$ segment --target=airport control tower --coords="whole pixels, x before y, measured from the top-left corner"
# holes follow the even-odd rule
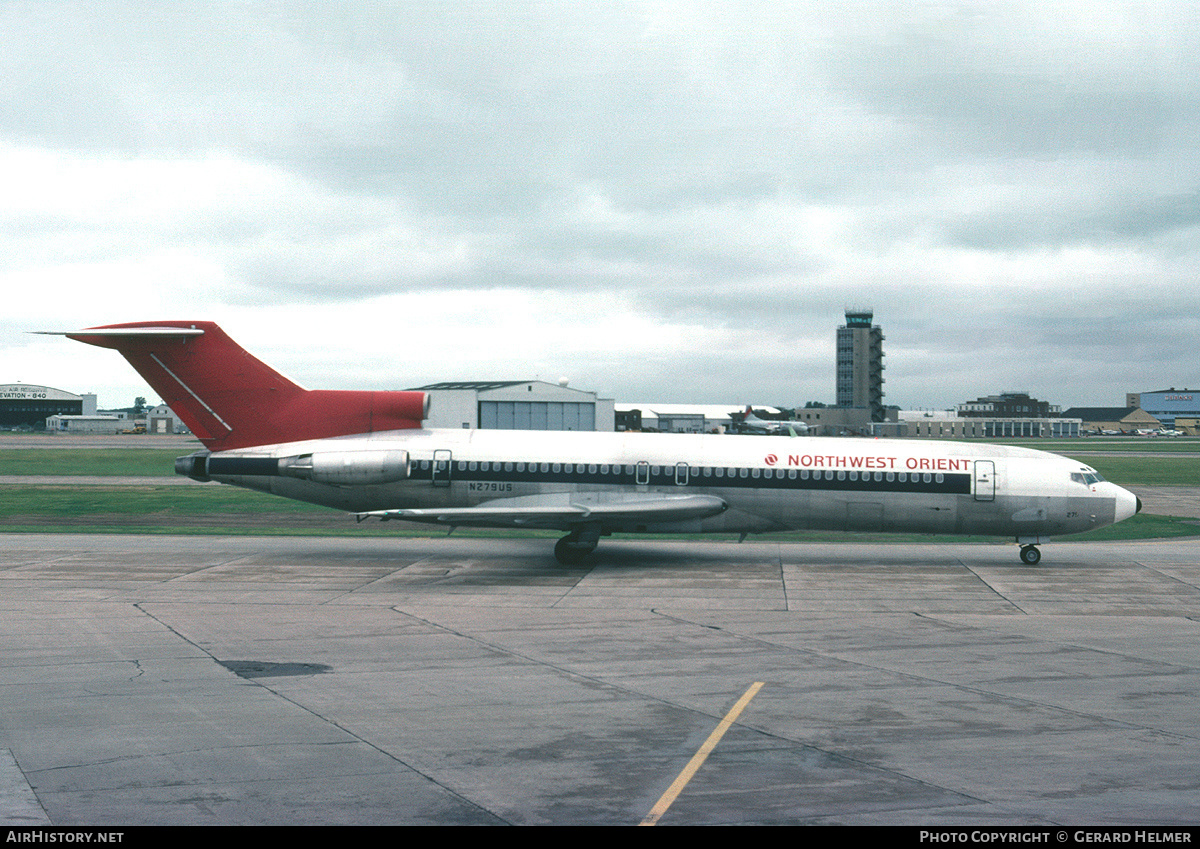
[[[880,327],[872,324],[873,314],[872,309],[850,309],[845,310],[846,324],[837,329],[836,403],[838,407],[867,408],[870,422],[881,422],[885,420],[883,401],[883,333]]]

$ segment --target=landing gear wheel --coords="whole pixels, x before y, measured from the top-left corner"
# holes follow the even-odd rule
[[[1033,545],[1021,546],[1020,558],[1023,563],[1031,566],[1036,565],[1040,562],[1041,556],[1040,551]]]
[[[556,560],[563,566],[577,565],[595,550],[595,545],[580,544],[571,535],[561,539],[555,544],[554,553]]]

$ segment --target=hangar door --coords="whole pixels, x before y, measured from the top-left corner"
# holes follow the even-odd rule
[[[550,430],[595,431],[595,403],[519,401],[480,401],[479,406],[479,428],[485,429]]]

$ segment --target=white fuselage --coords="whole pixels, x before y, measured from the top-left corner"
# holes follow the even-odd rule
[[[410,430],[257,447],[209,455],[201,477],[357,513],[412,509],[470,508],[485,504],[527,503],[565,497],[596,501],[702,495],[720,499],[727,507],[714,515],[670,521],[626,516],[600,522],[603,531],[685,531],[750,533],[798,529],[888,531],[1009,536],[1028,543],[1105,526],[1135,514],[1138,504],[1134,494],[1103,480],[1080,462],[1037,450],[972,443],[880,439],[478,430]],[[361,482],[351,474],[343,479],[302,472],[311,457],[373,458],[385,471]],[[473,524],[506,525],[493,513]],[[531,526],[571,527],[557,520]]]

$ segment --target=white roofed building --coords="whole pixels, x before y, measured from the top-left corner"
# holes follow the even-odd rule
[[[430,396],[429,416],[424,425],[431,428],[604,431],[614,431],[614,408],[612,399],[600,399],[596,393],[570,388],[564,381],[554,384],[538,380],[526,381],[482,381],[437,383],[413,388]]]
[[[640,411],[640,423],[636,429],[651,430],[670,433],[710,433],[715,431],[724,432],[732,426],[734,414],[744,412],[746,405],[725,405],[650,403],[643,404],[623,402],[616,405],[617,412],[630,420],[630,414]],[[754,409],[779,414],[778,408],[756,405]]]

